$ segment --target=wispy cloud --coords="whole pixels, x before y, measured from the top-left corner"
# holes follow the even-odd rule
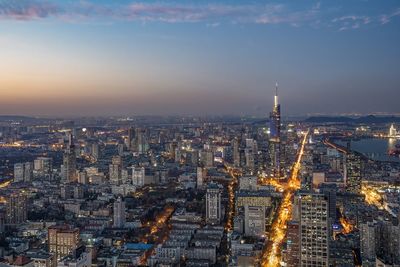
[[[295,7],[289,3],[285,4],[280,3],[272,4],[223,4],[201,3],[193,4],[175,3],[171,4],[158,2],[133,2],[123,5],[117,2],[111,2],[107,4],[87,0],[73,2],[24,0],[0,0],[0,20],[35,20],[49,18],[60,19],[67,22],[78,22],[90,20],[101,21],[119,20],[128,21],[175,23],[197,23],[204,22],[207,27],[214,27],[227,23],[282,24],[297,27],[306,25],[318,28],[332,26],[340,31],[354,29],[370,24],[385,24],[390,22],[392,18],[400,15],[400,8],[383,15],[345,15],[343,10],[335,9],[336,13],[328,8],[324,9],[319,1],[310,6]]]
[[[384,14],[380,16],[380,20],[381,24],[386,24],[390,22],[392,18],[399,16],[400,16],[400,8],[399,8],[393,12],[389,14]]]
[[[366,25],[370,23],[374,19],[370,18],[372,17],[366,16],[347,15],[345,16],[339,17],[332,19],[332,22],[338,25],[339,25],[339,31],[342,31],[352,29],[357,29],[361,27],[362,25]]]

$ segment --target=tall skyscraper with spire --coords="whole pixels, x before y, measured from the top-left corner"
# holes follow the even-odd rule
[[[270,146],[270,160],[271,174],[276,178],[280,178],[283,176],[281,162],[281,113],[279,101],[278,96],[278,83],[276,83],[274,100],[274,104],[272,112],[270,114],[270,140],[269,138]]]

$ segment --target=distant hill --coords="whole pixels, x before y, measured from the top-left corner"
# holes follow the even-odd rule
[[[36,120],[36,118],[32,117],[25,116],[13,115],[0,115],[0,121],[29,121]]]
[[[329,117],[331,116],[320,116],[310,117],[303,121],[313,123],[364,123],[368,124],[375,123],[400,123],[400,117],[390,116],[379,116],[369,115],[367,116],[360,117],[356,118],[353,118],[341,116],[333,117],[335,116]]]

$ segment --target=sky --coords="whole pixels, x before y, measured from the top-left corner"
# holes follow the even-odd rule
[[[400,113],[400,1],[381,1],[353,0],[333,1],[209,1],[205,0],[187,1],[115,1],[92,0],[48,1],[0,0],[0,115],[69,116],[140,115],[267,115],[272,107],[276,81],[279,85],[279,94],[283,115],[290,115],[356,113],[365,114],[380,112]]]

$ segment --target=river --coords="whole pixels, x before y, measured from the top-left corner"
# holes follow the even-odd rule
[[[351,149],[361,153],[374,160],[383,161],[387,161],[400,162],[400,158],[395,156],[388,156],[388,150],[395,149],[395,145],[400,145],[400,139],[394,139],[370,138],[368,139],[363,139],[351,142]],[[346,147],[346,142],[337,141],[337,143]]]

